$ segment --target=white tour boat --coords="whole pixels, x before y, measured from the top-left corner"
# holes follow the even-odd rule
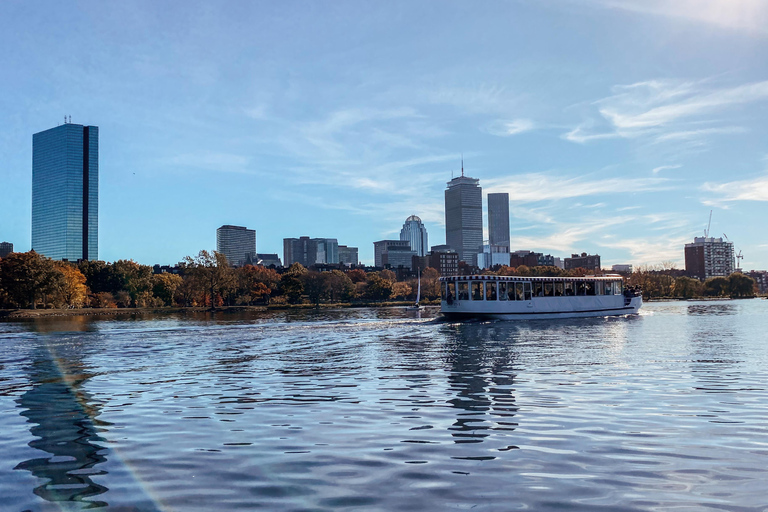
[[[541,277],[473,275],[445,277],[440,278],[442,291],[441,312],[450,318],[473,317],[498,318],[508,320],[516,320],[589,317],[637,314],[642,304],[642,296],[636,290],[624,289],[621,276],[595,277]]]

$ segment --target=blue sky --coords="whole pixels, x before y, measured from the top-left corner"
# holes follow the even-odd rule
[[[8,0],[0,3],[0,187],[4,205],[0,213],[0,237],[24,251],[30,248],[32,134],[60,124],[70,114],[73,122],[100,127],[100,259],[169,264],[215,245],[215,229],[222,224],[244,225],[257,231],[257,251],[282,253],[283,237],[335,237],[340,243],[359,247],[362,261],[373,263],[373,240],[396,238],[405,219],[413,213],[425,220],[431,245],[445,243],[443,190],[464,157],[466,174],[479,179],[484,192],[509,192],[513,249],[530,249],[565,257],[574,252],[601,253],[604,267],[615,263],[651,264],[672,261],[683,267],[683,245],[703,233],[712,209],[712,236],[726,235],[744,254],[744,269],[768,269],[768,122],[768,2],[757,0],[573,0],[449,2],[299,2],[35,2]]]

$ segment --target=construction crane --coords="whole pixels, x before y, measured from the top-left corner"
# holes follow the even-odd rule
[[[740,262],[744,257],[741,250],[739,250],[737,254],[735,256],[737,260],[737,268],[740,269],[741,269],[741,264]]]

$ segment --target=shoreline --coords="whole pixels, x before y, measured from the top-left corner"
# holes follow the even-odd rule
[[[413,304],[409,301],[391,301],[393,302],[338,303],[321,304],[317,306],[313,304],[282,304],[251,306],[227,306],[213,309],[204,307],[165,307],[143,308],[91,308],[69,309],[0,309],[0,321],[7,320],[59,317],[90,316],[88,317],[129,315],[134,316],[161,314],[182,314],[256,312],[300,309],[304,310],[319,309],[405,307]],[[436,306],[425,302],[425,306]]]

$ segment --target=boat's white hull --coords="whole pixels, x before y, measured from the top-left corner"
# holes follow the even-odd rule
[[[445,299],[441,304],[441,313],[450,318],[490,318],[508,320],[524,320],[616,316],[637,314],[642,304],[642,296],[633,297],[627,305],[622,295],[570,297],[534,297],[527,301],[453,301],[449,304]]]

